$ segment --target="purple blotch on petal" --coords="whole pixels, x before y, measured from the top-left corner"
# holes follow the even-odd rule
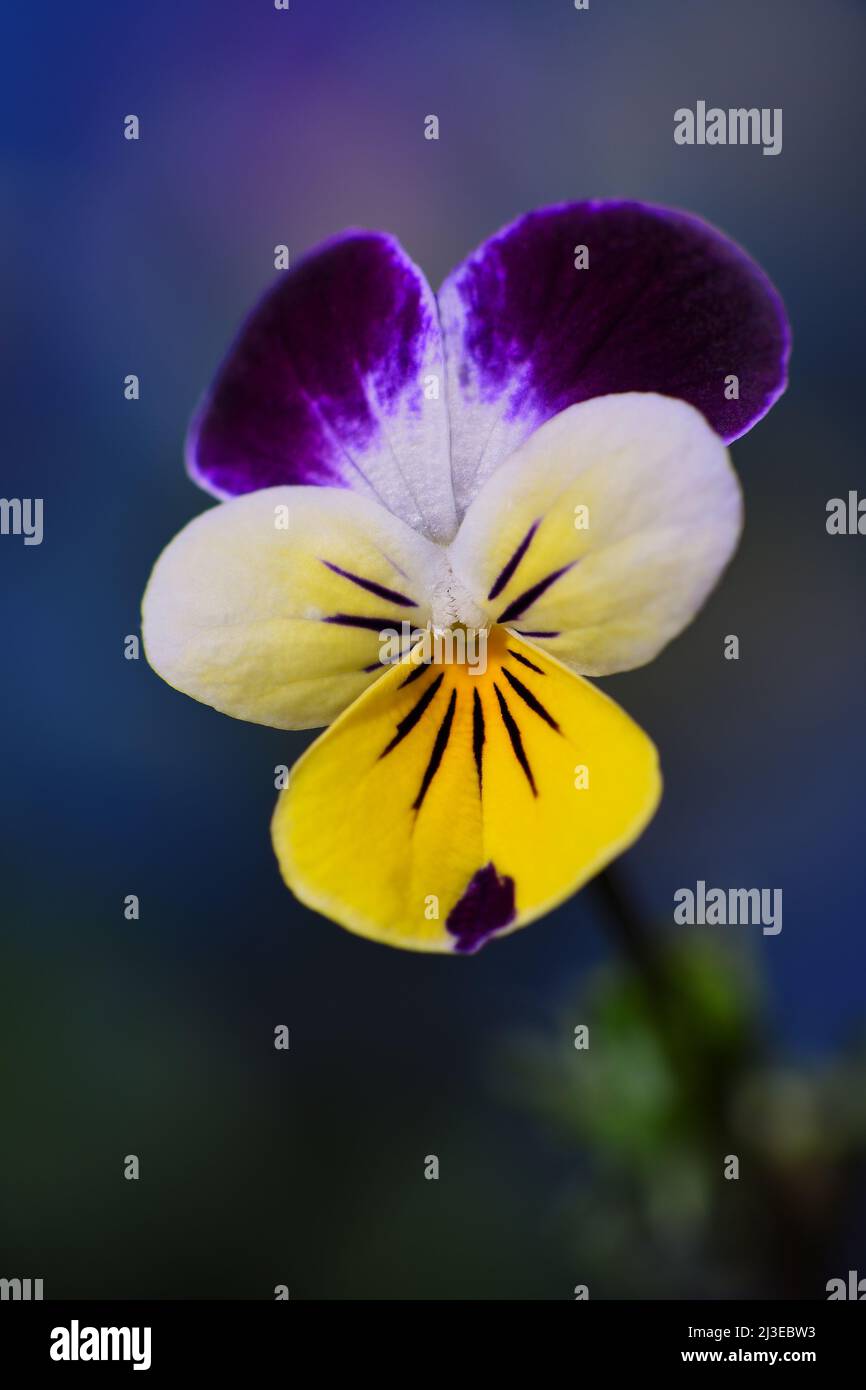
[[[513,879],[507,876],[499,877],[492,862],[475,873],[460,899],[452,909],[446,921],[446,930],[455,937],[454,952],[469,954],[475,953],[496,933],[511,923],[516,915]]]

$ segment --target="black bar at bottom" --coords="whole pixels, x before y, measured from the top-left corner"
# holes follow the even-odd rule
[[[866,1307],[837,1302],[575,1302],[570,1308],[544,1303],[507,1304],[507,1322],[500,1324],[494,1302],[364,1303],[358,1303],[291,1300],[284,1302],[5,1302],[0,1305],[0,1372],[98,1375],[108,1365],[115,1375],[139,1371],[151,1379],[185,1372],[225,1374],[302,1369],[296,1359],[307,1341],[318,1368],[325,1369],[341,1359],[356,1360],[357,1373],[379,1362],[407,1375],[413,1361],[428,1377],[441,1353],[444,1375],[459,1354],[454,1339],[469,1337],[491,1369],[501,1355],[542,1354],[545,1365],[561,1349],[575,1368],[665,1370],[672,1367],[714,1364],[812,1365],[825,1372],[858,1364],[866,1330]],[[472,1314],[472,1322],[460,1329],[461,1308]]]

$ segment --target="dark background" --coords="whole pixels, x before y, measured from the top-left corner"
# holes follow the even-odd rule
[[[413,956],[361,941],[300,907],[281,885],[268,838],[275,763],[292,763],[309,739],[233,722],[177,694],[123,652],[153,560],[184,523],[210,502],[185,477],[180,456],[188,417],[241,318],[273,275],[273,245],[286,242],[295,256],[349,224],[394,231],[435,284],[481,239],[522,211],[562,199],[621,195],[686,207],[716,223],[752,251],[784,294],[796,333],[790,393],[732,452],[746,495],[746,534],[731,570],[695,624],[648,668],[603,683],[659,744],[667,785],[659,815],[619,868],[645,920],[685,935],[728,931],[754,956],[770,1053],[789,1069],[821,1066],[863,1022],[864,538],[827,536],[825,502],[865,483],[863,457],[865,10],[859,0],[595,0],[579,14],[569,0],[297,1],[283,14],[267,0],[151,0],[144,6],[92,1],[7,9],[2,39],[2,495],[45,497],[43,546],[0,537],[2,652],[2,1141],[0,1145],[0,1276],[44,1277],[46,1297],[270,1297],[281,1282],[298,1298],[565,1298],[596,1266],[569,1207],[575,1183],[591,1194],[606,1161],[535,1116],[511,1078],[509,1057],[536,1033],[569,1052],[580,981],[615,952],[592,889],[534,926],[468,960]],[[712,885],[784,889],[784,931],[672,927],[673,892],[702,878]],[[784,149],[676,147],[673,111],[695,103],[784,108]],[[837,1265],[815,1269],[815,1290],[865,1256],[862,1191],[851,1203]],[[656,1297],[653,1277],[631,1282],[627,1241],[598,1292]],[[141,375],[141,401],[123,400],[126,373]],[[725,634],[740,635],[740,662],[722,660]],[[273,1051],[276,1023],[291,1027],[291,1051]],[[139,143],[121,138],[126,113],[141,118]],[[141,896],[141,921],[123,920],[126,894]],[[141,1158],[140,1182],[123,1181],[126,1153]],[[422,1179],[425,1154],[441,1159],[439,1183]],[[422,139],[427,113],[441,118],[439,143]]]

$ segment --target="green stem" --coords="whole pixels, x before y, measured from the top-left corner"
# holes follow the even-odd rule
[[[606,920],[620,948],[645,987],[647,994],[655,1009],[659,1010],[666,1001],[669,987],[656,938],[644,928],[643,923],[632,896],[618,871],[608,868],[592,882]]]

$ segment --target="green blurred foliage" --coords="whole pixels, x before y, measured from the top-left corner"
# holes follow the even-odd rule
[[[856,1206],[866,1145],[866,1048],[859,1042],[837,1056],[802,1064],[775,1057],[764,1023],[766,1009],[753,960],[705,940],[674,943],[661,938],[650,975],[623,965],[606,965],[590,977],[544,1035],[523,1034],[506,1040],[500,1074],[509,1096],[580,1157],[580,1170],[556,1193],[554,1222],[580,1264],[574,1273],[600,1297],[672,1297],[783,1296],[819,1298],[840,1260]],[[575,1029],[584,1023],[589,1028],[589,1047],[575,1047]],[[725,1177],[731,1155],[739,1161],[739,1177]]]

